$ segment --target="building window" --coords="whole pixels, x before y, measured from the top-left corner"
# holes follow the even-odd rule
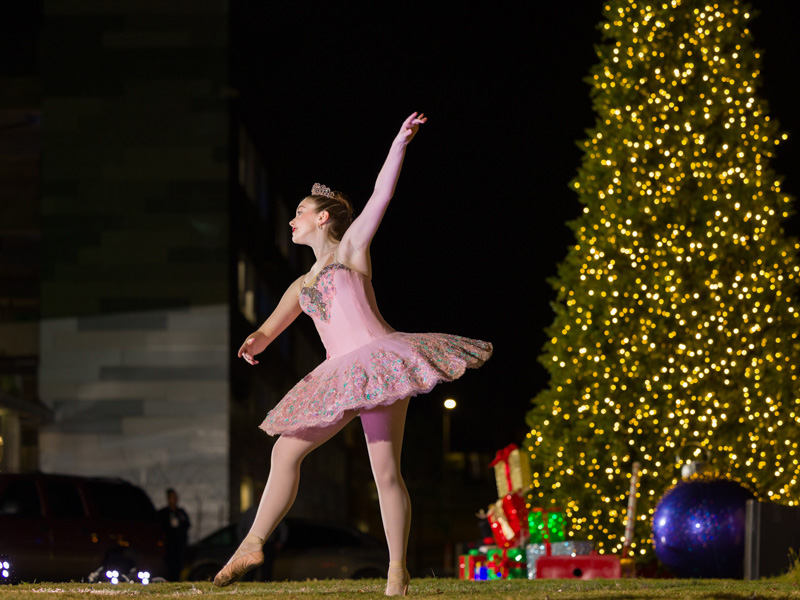
[[[240,125],[239,132],[239,147],[238,180],[247,197],[257,208],[262,218],[268,219],[269,201],[267,174],[263,162],[245,128]]]
[[[240,311],[251,323],[255,324],[257,320],[255,301],[255,289],[256,275],[253,263],[242,253],[239,258],[237,271],[238,305]]]
[[[244,127],[240,126],[239,131],[239,169],[238,180],[246,195],[252,202],[255,197],[255,151],[252,143]]]
[[[262,219],[268,220],[269,200],[269,196],[267,182],[267,175],[265,170],[259,162],[257,169],[256,203]]]
[[[243,513],[252,507],[255,501],[255,493],[253,481],[249,476],[243,474],[240,484],[240,512]]]

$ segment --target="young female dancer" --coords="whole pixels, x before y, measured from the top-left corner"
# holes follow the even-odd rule
[[[333,436],[355,417],[359,415],[365,434],[390,556],[386,595],[406,595],[410,578],[405,563],[410,524],[410,499],[400,472],[401,448],[409,397],[430,391],[438,382],[459,378],[467,367],[479,367],[492,353],[491,343],[445,334],[408,334],[394,331],[380,316],[370,280],[372,268],[368,248],[392,197],[408,145],[427,118],[415,112],[404,121],[376,181],[374,192],[359,217],[352,221],[352,208],[345,196],[317,183],[299,205],[291,223],[293,243],[311,246],[317,259],[310,271],[297,279],[287,290],[273,313],[242,345],[237,354],[253,366],[259,363],[255,358],[303,311],[312,317],[327,351],[327,359],[295,386],[267,416],[261,428],[271,435],[281,434],[273,447],[270,473],[251,531],[213,582],[219,586],[229,585],[263,561],[262,545],[293,504],[298,489],[300,465],[304,457]]]

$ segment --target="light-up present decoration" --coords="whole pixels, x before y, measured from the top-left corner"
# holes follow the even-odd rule
[[[566,517],[565,512],[558,508],[547,509],[543,508],[532,508],[528,514],[529,539],[531,543],[551,543],[564,541],[566,537]]]
[[[494,468],[498,498],[503,498],[512,493],[523,493],[529,490],[531,483],[531,478],[529,462],[527,457],[520,454],[519,447],[515,444],[511,444],[497,452],[489,466]]]
[[[479,569],[485,566],[487,556],[477,550],[471,550],[466,554],[459,556],[459,579],[464,580],[475,580],[479,573]]]
[[[497,545],[502,548],[507,548],[517,546],[524,542],[523,537],[525,530],[523,526],[526,522],[528,513],[523,498],[518,494],[510,494],[491,505],[487,512],[487,518],[490,524]]]
[[[525,550],[521,548],[488,549],[487,553],[486,564],[488,572],[488,579],[523,579],[527,577],[527,565],[525,557]]]

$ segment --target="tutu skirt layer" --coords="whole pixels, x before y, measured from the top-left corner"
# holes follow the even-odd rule
[[[429,392],[438,382],[454,380],[463,375],[466,369],[480,367],[490,356],[493,348],[490,343],[454,335],[434,333],[413,334],[394,332],[355,349],[345,354],[328,359],[300,381],[267,416],[260,428],[272,435],[294,433],[304,429],[324,427],[340,420],[345,411],[369,408],[389,404],[403,398]]]

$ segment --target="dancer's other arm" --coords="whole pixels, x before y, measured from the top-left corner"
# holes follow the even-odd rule
[[[253,366],[259,363],[254,357],[265,350],[269,344],[277,338],[301,313],[299,302],[299,294],[302,288],[304,276],[301,276],[287,289],[276,308],[258,330],[249,335],[238,351],[238,357],[243,358]]]
[[[423,114],[414,112],[405,120],[393,142],[383,166],[377,177],[373,192],[361,214],[354,220],[342,239],[338,253],[343,260],[357,269],[368,273],[370,269],[368,254],[369,246],[381,222],[395,189],[402,166],[407,146],[417,133],[419,126],[428,120]]]

